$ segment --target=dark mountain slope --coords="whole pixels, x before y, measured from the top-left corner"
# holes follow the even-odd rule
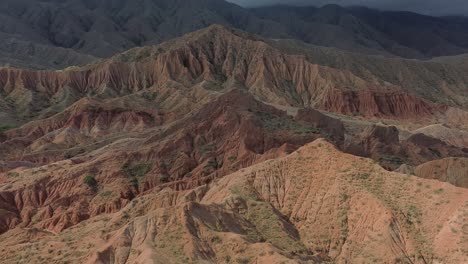
[[[295,7],[275,6],[253,9],[253,12],[262,18],[276,21],[288,28],[291,38],[299,39],[312,44],[329,47],[335,47],[340,49],[369,54],[394,55],[406,57],[423,58],[424,54],[404,46],[377,30],[370,24],[366,23],[352,13],[348,9],[335,5],[328,5],[321,8],[309,7]]]
[[[286,7],[282,6],[262,7],[253,10],[259,17],[279,22],[287,26],[296,38],[318,45],[335,47],[347,50],[360,52],[390,54],[411,58],[421,58],[466,53],[468,49],[468,34],[467,19],[460,17],[432,17],[409,12],[383,12],[363,7],[346,8],[335,5],[328,5],[320,8]]]
[[[95,57],[108,57],[133,47],[156,44],[181,35],[215,24],[219,24],[240,29],[269,38],[288,38],[299,39],[316,45],[332,47],[360,53],[413,58],[427,58],[435,56],[460,54],[468,51],[468,32],[466,19],[457,17],[435,18],[411,13],[383,12],[360,8],[345,8],[334,5],[325,6],[321,8],[309,7],[289,7],[281,6],[246,9],[221,0],[136,0],[132,1],[120,0],[105,0],[101,1],[79,0],[4,0],[0,5],[0,53],[8,55],[0,57],[0,63],[32,68],[61,68],[71,65],[81,65],[89,62]],[[78,51],[62,50],[57,47]],[[42,54],[52,54],[49,58]]]
[[[73,49],[83,53],[99,57],[108,57],[114,54],[136,46],[158,43],[213,24],[223,24],[241,28],[266,35],[270,35],[269,30],[274,28],[276,32],[281,32],[277,23],[262,21],[243,8],[223,1],[211,0],[188,0],[169,1],[137,0],[133,1],[119,0],[90,1],[84,0],[49,1],[35,0],[5,0],[0,5],[0,17],[2,24],[0,31],[9,36],[1,42],[9,41],[14,43],[27,42],[55,47],[61,47]]]
[[[373,25],[375,29],[385,34],[392,39],[400,44],[418,51],[430,57],[459,54],[467,52],[468,42],[468,19],[461,17],[432,17],[409,12],[380,12],[373,10],[362,8],[351,9],[352,13],[368,24]]]

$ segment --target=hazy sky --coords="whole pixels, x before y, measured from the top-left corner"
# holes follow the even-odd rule
[[[456,14],[468,14],[468,0],[227,0],[229,1],[244,6],[253,6],[277,4],[308,5],[321,6],[325,4],[333,3],[341,5],[359,5],[388,10],[399,10],[412,11],[421,13],[437,15]]]

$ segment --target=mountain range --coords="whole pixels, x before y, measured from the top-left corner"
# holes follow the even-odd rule
[[[246,9],[223,1],[207,0],[129,0],[6,0],[0,4],[1,60],[10,66],[0,67],[0,263],[370,263],[467,263],[468,259],[468,62],[465,52],[465,18],[456,17],[431,17],[405,12],[390,12],[330,5],[321,8],[280,6]]]
[[[322,8],[277,6],[248,9],[220,0],[137,0],[133,1],[115,0],[90,1],[86,0],[4,0],[0,5],[0,35],[3,41],[0,45],[1,63],[7,65],[39,69],[57,69],[73,65],[82,65],[100,58],[105,58],[133,47],[157,44],[213,24],[220,24],[274,39],[298,39],[314,45],[332,47],[354,52],[377,55],[424,59],[466,53],[468,48],[468,20],[462,17],[432,17],[406,12],[386,12],[363,8],[346,8],[335,5],[327,5]]]

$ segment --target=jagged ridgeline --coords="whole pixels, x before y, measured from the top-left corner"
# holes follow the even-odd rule
[[[55,70],[40,70],[0,67],[0,263],[385,263],[466,263],[468,242],[465,230],[468,200],[466,174],[468,163],[468,103],[468,77],[464,55],[427,60],[407,59],[393,55],[427,59],[440,54],[457,54],[464,51],[462,32],[459,39],[450,38],[464,19],[420,17],[428,28],[451,28],[443,33],[426,33],[439,39],[423,47],[374,21],[370,14],[381,14],[383,23],[399,14],[333,6],[318,8],[269,7],[249,10],[221,1],[142,1],[113,1],[56,0],[31,2],[6,0],[0,4],[0,20],[6,21],[0,32],[6,31],[12,17],[22,25],[15,28],[19,34],[8,33],[9,49],[20,53],[27,47],[27,57],[6,52],[20,64],[26,59],[32,68],[56,68],[71,63],[77,66]],[[36,60],[38,52],[48,59],[46,65]],[[41,46],[24,44],[36,37]],[[411,35],[418,25],[405,29]],[[307,43],[290,38],[300,35]],[[319,29],[326,24],[329,34]],[[179,38],[171,37],[191,31]]]
[[[159,45],[133,49],[98,63],[79,68],[71,68],[60,71],[36,71],[7,68],[0,69],[0,86],[4,95],[2,103],[6,113],[11,119],[27,120],[31,117],[46,117],[62,110],[80,98],[87,96],[106,98],[150,91],[160,95],[163,90],[186,88],[187,93],[195,92],[193,87],[199,87],[206,91],[222,92],[234,87],[243,87],[263,101],[270,103],[296,107],[313,107],[336,113],[368,116],[423,117],[447,111],[447,106],[466,107],[466,75],[462,69],[446,64],[399,59],[387,59],[363,56],[358,59],[352,53],[340,52],[325,54],[324,50],[302,47],[292,52],[280,44],[268,42],[248,34],[220,26],[211,27]],[[319,65],[319,55],[330,59],[331,63],[325,66]],[[178,92],[174,96],[180,99],[174,103],[190,107],[182,99],[183,95]],[[339,65],[331,61],[345,61]],[[400,76],[393,80],[388,76]],[[385,69],[379,73],[378,68]]]
[[[0,28],[0,62],[17,67],[40,69],[59,69],[69,66],[86,64],[100,58],[106,58],[137,46],[153,45],[214,24],[220,24],[275,39],[298,39],[316,45],[337,48],[358,53],[421,59],[468,53],[468,40],[467,20],[462,17],[431,17],[408,12],[388,12],[362,8],[346,8],[335,5],[327,5],[320,8],[283,6],[263,7],[252,9],[244,8],[222,0],[136,0],[132,1],[122,0],[4,0],[0,5],[0,13],[4,27]]]

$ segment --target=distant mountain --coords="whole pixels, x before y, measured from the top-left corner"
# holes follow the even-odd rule
[[[295,38],[317,45],[333,47],[364,53],[375,53],[390,54],[410,58],[420,58],[459,54],[468,52],[468,19],[463,17],[434,17],[408,12],[387,12],[361,7],[346,8],[336,5],[327,5],[321,8],[309,7],[296,7],[280,6],[264,7],[253,9],[254,13],[261,18],[276,21],[287,27],[290,34]]]
[[[88,0],[5,0],[0,3],[0,54],[7,54],[0,58],[0,63],[19,67],[38,68],[61,68],[71,65],[83,65],[97,58],[104,58],[137,46],[157,44],[169,39],[215,24],[219,24],[240,29],[269,38],[285,38],[296,39],[317,45],[337,48],[360,53],[423,59],[438,56],[454,55],[468,52],[468,19],[460,17],[448,17],[438,18],[406,12],[382,12],[365,8],[345,8],[335,5],[328,5],[321,8],[278,6],[248,9],[220,0],[104,0],[100,1]]]
[[[374,28],[385,34],[398,43],[405,46],[418,51],[429,57],[460,54],[467,52],[468,44],[468,18],[464,17],[432,17],[409,12],[383,12],[362,8],[356,8],[351,10],[351,12],[368,24],[374,26]]]
[[[281,34],[280,26],[276,22],[260,20],[251,12],[236,5],[216,0],[121,0],[104,0],[100,1],[88,0],[7,0],[0,3],[0,34],[4,35],[0,44],[0,50],[4,50],[4,42],[21,43],[28,42],[32,45],[37,44],[49,46],[51,50],[57,47],[71,49],[87,55],[99,57],[107,57],[134,47],[158,43],[208,26],[216,23],[244,29],[253,32],[260,33],[267,36],[289,37]],[[13,54],[22,57],[26,51],[20,50]],[[12,65],[18,65],[17,61],[11,61]],[[49,62],[43,65],[48,68]]]

